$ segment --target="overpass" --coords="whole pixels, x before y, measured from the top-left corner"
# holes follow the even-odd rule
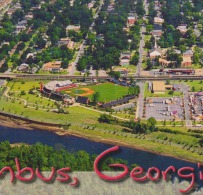
[[[65,80],[72,79],[79,80],[84,79],[84,76],[60,75],[53,75],[33,74],[0,74],[0,79],[17,79],[42,80]],[[159,76],[155,76],[157,77],[151,76],[138,76],[132,77],[136,80],[140,81],[157,80],[189,80],[203,80],[203,74],[202,76],[188,75],[163,75]],[[113,77],[107,76],[88,76],[90,77],[86,77],[86,80],[98,79],[105,80],[109,80]],[[127,80],[131,77],[129,76],[125,77],[122,78],[126,78]]]

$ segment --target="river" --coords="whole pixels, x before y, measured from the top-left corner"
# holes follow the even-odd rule
[[[73,136],[61,136],[51,132],[47,131],[38,130],[34,130],[18,129],[0,126],[0,142],[9,141],[11,144],[16,143],[25,143],[31,145],[39,142],[55,148],[61,146],[70,152],[75,152],[80,150],[84,150],[90,154],[96,154],[98,155],[107,149],[108,149],[115,145],[101,143],[92,141],[86,139]],[[136,164],[142,166],[146,171],[150,167],[156,167],[161,170],[165,170],[167,168],[172,165],[178,169],[184,167],[193,167],[196,171],[196,180],[199,185],[203,188],[203,183],[199,180],[198,175],[198,170],[197,164],[178,159],[172,157],[164,156],[144,151],[132,148],[124,147],[122,146],[119,153],[111,156],[113,157],[120,158],[127,161],[129,165]]]
[[[48,131],[36,130],[17,129],[5,127],[0,126],[0,142],[7,141],[11,143],[26,143],[31,145],[39,142],[53,147],[57,147],[62,146],[70,152],[75,152],[80,150],[84,150],[90,154],[99,154],[107,149],[112,147],[114,145],[96,142],[81,138],[73,136],[61,136],[54,133]],[[153,166],[157,167],[162,170],[166,169],[169,165],[174,165],[177,169],[185,166],[189,166],[197,168],[197,164],[178,159],[171,157],[159,155],[152,153],[136,149],[125,147],[120,147],[120,152],[111,157],[117,157],[122,159],[128,161],[129,165],[136,164],[141,165],[145,169]]]

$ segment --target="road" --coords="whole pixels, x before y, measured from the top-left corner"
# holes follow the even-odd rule
[[[142,66],[143,56],[145,43],[145,39],[146,27],[142,25],[141,32],[141,37],[139,49],[139,61],[138,63],[136,72],[136,76],[139,76],[141,74]],[[147,14],[148,12],[148,5],[146,0],[144,1],[144,5],[146,13]],[[146,17],[144,15],[143,20],[144,21],[146,21]]]
[[[183,93],[183,101],[184,105],[185,117],[185,124],[187,127],[191,127],[192,125],[192,123],[190,115],[189,98],[188,100],[189,96],[189,93],[188,93],[190,89],[190,87],[182,83],[178,84],[175,84],[174,87]]]
[[[74,75],[75,70],[76,72],[76,67],[79,60],[84,53],[84,49],[85,47],[86,41],[88,37],[89,31],[90,33],[93,29],[95,25],[95,20],[98,16],[99,13],[101,9],[103,4],[103,0],[102,0],[100,5],[96,13],[93,18],[93,21],[90,27],[89,26],[89,30],[86,37],[83,41],[78,52],[75,60],[72,64],[70,68],[69,66],[69,74],[70,76]]]
[[[144,90],[145,84],[142,80],[142,82],[139,82],[138,84],[140,88],[140,92],[137,104],[136,118],[135,116],[136,119],[141,118],[139,119],[143,118],[143,114],[144,102]]]

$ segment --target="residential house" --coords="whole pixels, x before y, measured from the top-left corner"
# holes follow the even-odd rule
[[[94,6],[95,1],[91,1],[93,2],[88,3],[87,7],[88,5],[88,9],[92,9]]]
[[[32,12],[29,12],[29,13],[25,15],[25,19],[29,20],[33,19],[34,16],[33,16]]]
[[[26,26],[24,25],[17,25],[16,27],[15,34],[18,34],[23,31],[26,30]]]
[[[68,37],[66,38],[61,38],[58,42],[58,46],[66,45],[70,42],[70,38]]]
[[[181,51],[177,49],[172,50],[177,54],[181,54]]]
[[[162,55],[162,50],[159,48],[153,48],[155,49],[151,49],[149,53],[149,54],[150,59],[155,59],[157,57],[161,57]]]
[[[30,11],[31,9],[31,11],[36,10],[37,10],[41,9],[41,5],[39,3],[39,5],[31,7]]]
[[[71,39],[67,37],[68,38],[61,38],[59,42],[58,40],[58,45],[59,47],[63,45],[66,45],[68,49],[74,49],[75,42],[71,41]]]
[[[42,70],[45,71],[55,72],[59,72],[63,70],[61,67],[61,63],[63,62],[60,61],[57,61],[53,62],[49,62],[44,64]]]
[[[193,51],[192,50],[188,50],[184,52],[183,55],[183,60],[181,64],[181,66],[185,67],[190,66],[192,66],[193,59],[192,61],[193,53]]]
[[[68,44],[67,43],[67,48],[73,50],[75,46],[75,42],[70,40]]]
[[[13,8],[18,9],[22,9],[21,2],[20,4],[19,2],[15,4]]]
[[[136,17],[134,16],[129,16],[127,22],[127,26],[133,26],[134,25],[136,21]]]
[[[192,59],[193,55],[193,51],[191,50],[186,50],[183,54],[184,57],[191,57]]]
[[[5,45],[9,46],[11,44],[8,42],[3,41],[3,42],[0,47],[4,46]]]
[[[36,57],[36,52],[32,53],[28,53],[26,57],[26,59],[31,58],[29,57],[34,58]]]
[[[183,56],[183,60],[181,64],[182,67],[192,66],[192,58],[188,56]]]
[[[16,8],[9,8],[7,12],[8,16],[11,17],[16,10]]]
[[[66,27],[66,32],[68,36],[68,31],[72,30],[75,31],[80,31],[80,25],[70,25]]]
[[[110,12],[114,10],[114,5],[109,5],[107,8],[107,12]]]
[[[74,4],[74,0],[70,0],[70,6],[72,7]]]
[[[21,65],[17,67],[17,70],[21,72],[28,72],[29,68],[29,65],[25,63],[21,64]]]
[[[182,35],[185,35],[187,31],[188,31],[187,26],[186,24],[182,24],[180,25],[175,29],[179,30]]]
[[[121,66],[125,66],[130,64],[131,53],[127,51],[128,52],[122,52],[120,58],[120,64]]]
[[[154,9],[156,11],[162,10],[161,9],[161,5],[159,1],[154,1],[155,6]]]
[[[150,33],[155,37],[161,37],[163,33],[162,29],[162,25],[158,24],[154,24],[154,30]]]
[[[162,25],[164,23],[164,19],[159,17],[155,17],[154,20],[154,24],[157,24]]]

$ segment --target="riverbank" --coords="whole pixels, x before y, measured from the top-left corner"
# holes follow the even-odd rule
[[[37,129],[51,132],[61,136],[74,136],[78,137],[97,142],[99,142],[107,144],[123,146],[148,152],[159,155],[172,157],[177,159],[184,160],[188,162],[198,163],[203,161],[202,158],[195,158],[188,153],[188,156],[184,156],[179,154],[181,153],[176,153],[176,151],[172,152],[165,151],[160,153],[161,152],[157,152],[155,147],[149,145],[137,144],[135,142],[139,140],[134,139],[134,143],[135,144],[125,142],[129,141],[122,138],[107,136],[108,137],[104,136],[98,134],[98,132],[96,136],[91,129],[91,134],[86,131],[83,132],[75,130],[71,127],[70,129],[66,130],[60,127],[54,127],[50,125],[40,125],[17,119],[12,119],[8,117],[2,116],[0,116],[1,126],[5,126],[6,127],[23,129],[30,130],[35,130]]]

